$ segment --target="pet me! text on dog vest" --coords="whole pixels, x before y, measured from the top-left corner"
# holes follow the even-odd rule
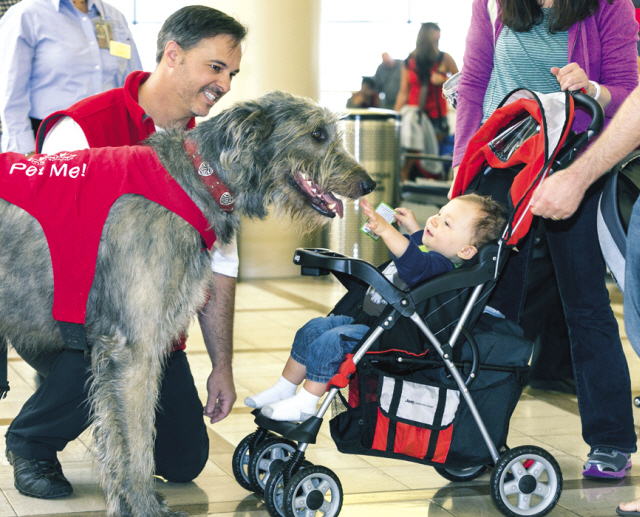
[[[174,212],[194,227],[200,233],[209,249],[215,241],[215,234],[201,211],[175,180],[168,174],[151,148],[140,146],[129,147],[89,149],[52,155],[34,155],[28,158],[16,153],[0,154],[0,197],[26,211],[38,221],[46,236],[51,256],[54,278],[54,298],[52,315],[56,320],[84,324],[86,315],[86,305],[93,280],[102,230],[111,207],[120,196],[127,194],[140,195]]]

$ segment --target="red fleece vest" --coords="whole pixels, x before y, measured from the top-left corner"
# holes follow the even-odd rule
[[[151,117],[147,116],[138,102],[140,86],[152,75],[148,72],[136,71],[128,75],[122,88],[113,89],[87,98],[73,105],[69,108],[52,114],[43,121],[38,132],[36,143],[38,152],[40,152],[46,135],[59,119],[64,116],[68,116],[78,123],[84,132],[90,147],[112,147],[134,145],[138,144],[155,132],[155,125]],[[186,349],[186,336],[183,335],[175,344],[175,349]],[[195,127],[195,120],[193,117],[188,124],[188,129]]]
[[[153,119],[145,114],[138,102],[139,87],[149,78],[150,73],[137,71],[128,75],[122,88],[113,89],[87,98],[75,104],[68,109],[56,112],[46,118],[41,125],[37,137],[37,150],[40,152],[46,135],[59,119],[65,116],[71,117],[83,130],[90,147],[115,147],[139,144],[150,135],[155,132],[155,125]],[[195,119],[191,118],[188,124],[188,129],[195,127]]]
[[[56,320],[77,323],[85,323],[87,301],[94,275],[99,244],[104,224],[113,203],[124,194],[140,195],[174,212],[190,224],[201,234],[208,248],[212,246],[216,237],[208,222],[198,207],[163,167],[154,151],[146,146],[92,149],[48,155],[35,155],[29,158],[17,153],[0,154],[0,197],[26,211],[38,220],[45,234],[51,254],[54,278],[53,316]]]

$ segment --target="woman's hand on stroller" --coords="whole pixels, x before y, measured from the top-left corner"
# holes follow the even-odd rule
[[[562,91],[576,91],[583,89],[591,97],[597,100],[604,109],[611,103],[611,93],[606,87],[589,80],[589,78],[584,70],[576,63],[570,63],[563,68],[553,67],[550,69],[552,74],[556,76]]]
[[[575,91],[584,88],[589,94],[588,89],[593,88],[589,81],[587,74],[577,63],[570,63],[562,68],[554,67],[550,69],[551,73],[556,76],[557,79],[562,91]]]
[[[579,206],[589,185],[584,180],[584,175],[580,173],[579,167],[575,164],[566,169],[555,173],[544,180],[534,194],[532,199],[531,210],[534,215],[555,220],[567,219],[575,213]]]
[[[417,220],[413,212],[407,208],[401,207],[395,208],[396,214],[395,218],[399,226],[403,227],[408,233],[412,234],[422,229]]]

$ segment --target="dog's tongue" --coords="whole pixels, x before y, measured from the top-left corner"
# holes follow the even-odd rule
[[[334,197],[332,193],[323,193],[323,198],[328,207],[336,212],[340,218],[343,218],[343,212],[344,214],[343,206],[342,202],[338,199]]]

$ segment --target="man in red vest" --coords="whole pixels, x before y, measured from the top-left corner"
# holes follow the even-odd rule
[[[167,19],[158,36],[157,67],[153,73],[132,72],[123,87],[92,96],[44,120],[37,137],[37,152],[51,153],[94,147],[136,145],[156,130],[194,127],[196,116],[206,116],[214,104],[229,91],[233,77],[239,72],[242,42],[247,29],[231,17],[212,8],[194,5],[182,8]],[[7,457],[14,467],[15,486],[24,495],[41,498],[55,498],[71,494],[72,488],[62,471],[56,454],[88,427],[89,410],[87,401],[90,360],[82,352],[66,350],[53,356],[24,357],[45,378],[36,393],[27,401],[7,432]],[[186,338],[175,346],[165,368],[156,420],[155,460],[157,474],[172,482],[189,482],[201,472],[208,458],[209,443],[206,427],[202,417],[203,411],[184,351]],[[237,275],[237,248],[235,244],[224,249],[216,249],[212,265],[216,281],[210,300],[199,316],[204,341],[212,362],[212,371],[207,382],[208,399],[203,414],[213,423],[227,417],[236,398],[231,367],[235,279]]]

